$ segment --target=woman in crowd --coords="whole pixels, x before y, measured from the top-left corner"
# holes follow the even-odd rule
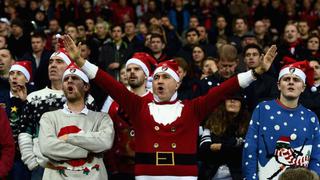
[[[206,180],[217,179],[221,180],[242,179],[241,170],[241,161],[243,144],[247,129],[250,116],[246,108],[242,95],[239,93],[225,100],[209,117],[205,124],[205,128],[201,138],[199,153],[200,153],[200,157],[203,162],[202,173],[200,170],[200,179]]]
[[[190,71],[190,76],[196,78],[196,79],[200,79],[202,74],[202,66],[203,62],[206,58],[206,54],[205,49],[198,45],[196,46],[194,46],[192,50],[192,59]]]
[[[202,64],[202,74],[201,79],[212,75],[219,70],[218,69],[216,62],[217,62],[217,59],[212,57],[209,57],[205,59]]]
[[[309,36],[309,37],[307,41],[307,48],[310,54],[309,55],[309,60],[314,59],[320,59],[320,50],[319,45],[320,41],[320,37],[316,35],[313,35]]]

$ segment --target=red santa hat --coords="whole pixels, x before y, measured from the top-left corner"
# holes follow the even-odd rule
[[[313,68],[309,65],[309,61],[305,60],[304,61],[294,62],[292,58],[284,58],[283,60],[285,64],[287,64],[289,61],[291,64],[286,65],[281,69],[279,75],[278,80],[282,79],[280,78],[287,74],[292,74],[296,75],[301,78],[304,83],[311,87],[311,91],[313,92],[317,90],[316,89],[314,86],[314,72]],[[295,63],[292,63],[293,62]]]
[[[144,72],[147,77],[149,77],[152,71],[151,70],[151,65],[156,66],[157,64],[156,60],[150,55],[147,53],[141,52],[137,52],[136,54],[135,52],[131,59],[129,59],[126,63],[126,67],[130,64],[135,64],[140,66]]]
[[[58,38],[59,50],[55,52],[51,55],[50,60],[53,56],[57,56],[59,57],[66,62],[67,65],[71,64],[72,60],[69,56],[64,47],[63,39],[62,39],[60,34],[57,34],[56,36],[57,40]]]
[[[277,140],[277,144],[278,143],[290,144],[290,138],[286,136],[282,136]]]
[[[81,78],[84,82],[89,83],[89,79],[87,75],[82,71],[79,68],[75,63],[71,63],[66,69],[63,75],[63,76],[62,80],[63,79],[68,75],[72,75],[70,74],[76,75]]]
[[[169,60],[167,61],[161,62],[157,67],[154,72],[153,74],[153,78],[157,73],[163,72],[168,74],[174,79],[175,79],[178,83],[180,80],[178,72],[178,67],[179,67],[177,63],[173,60]]]
[[[13,64],[10,69],[9,72],[16,70],[22,72],[28,81],[29,82],[32,76],[32,69],[31,62],[29,61],[24,60],[22,61],[18,61]]]
[[[59,134],[58,132],[58,137],[62,137],[61,136],[73,133],[78,133],[82,130],[78,127],[73,125],[69,126],[66,126],[60,129]]]

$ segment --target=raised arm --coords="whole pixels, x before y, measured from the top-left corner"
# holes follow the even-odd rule
[[[250,70],[246,72],[238,74],[238,75],[227,80],[220,85],[210,89],[208,93],[204,96],[194,99],[194,108],[201,120],[203,119],[210,113],[225,99],[229,96],[239,91],[240,87],[245,88],[249,86],[251,82],[253,82],[256,78],[258,76],[269,70],[273,61],[277,54],[276,50],[277,50],[276,46],[272,45],[267,52],[264,57],[262,63],[258,67],[253,70]]]
[[[117,81],[110,75],[104,71],[98,68],[96,65],[92,64],[81,57],[80,54],[79,47],[77,47],[71,37],[65,34],[64,41],[65,47],[68,53],[78,66],[88,75],[89,79],[93,79],[93,81],[115,100],[121,107],[123,107],[128,114],[134,114],[139,108],[142,102],[142,98],[129,91],[124,85]]]

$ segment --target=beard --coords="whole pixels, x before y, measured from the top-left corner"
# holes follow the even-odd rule
[[[139,79],[132,81],[129,80],[128,83],[130,87],[134,89],[140,87],[144,84],[144,81]]]

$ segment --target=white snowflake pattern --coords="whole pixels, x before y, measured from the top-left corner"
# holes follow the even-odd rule
[[[270,138],[272,141],[274,139],[272,135]]]
[[[251,160],[252,156],[251,153],[250,155],[249,153],[248,158],[250,158]]]
[[[320,148],[320,144],[318,144],[317,147]]]
[[[246,167],[249,163],[247,162],[245,162]]]
[[[295,127],[293,131],[297,131],[297,129]]]
[[[281,113],[281,111],[277,111],[277,114],[280,115]]]
[[[40,105],[42,100],[41,97],[42,96],[36,96],[32,98],[31,99],[31,104],[35,106],[36,107],[38,107],[39,103]]]
[[[307,129],[305,128],[303,128],[303,131],[307,131]]]
[[[256,135],[254,135],[254,139],[257,139],[258,136]]]
[[[250,120],[249,124],[252,125],[253,124],[253,120]]]
[[[257,121],[256,124],[259,125],[260,125],[259,121]]]
[[[259,154],[262,154],[263,151],[261,150],[259,150]]]
[[[248,143],[245,143],[244,148],[247,148],[248,147]]]
[[[304,117],[301,117],[301,120],[304,120]]]
[[[46,100],[45,98],[45,103],[50,105],[51,107],[52,105],[52,104],[56,102],[57,100],[57,99],[56,95],[50,94],[48,95],[50,96],[45,96]]]
[[[265,132],[267,129],[267,127],[264,126],[263,129]]]
[[[273,120],[274,118],[274,116],[270,116],[270,119]]]
[[[304,112],[302,111],[299,113],[304,114]]]
[[[288,116],[293,117],[293,114],[292,113]]]
[[[286,122],[283,123],[285,127],[286,126],[289,124]]]
[[[277,132],[278,131],[280,130],[280,126],[279,125],[275,125],[274,128]]]

